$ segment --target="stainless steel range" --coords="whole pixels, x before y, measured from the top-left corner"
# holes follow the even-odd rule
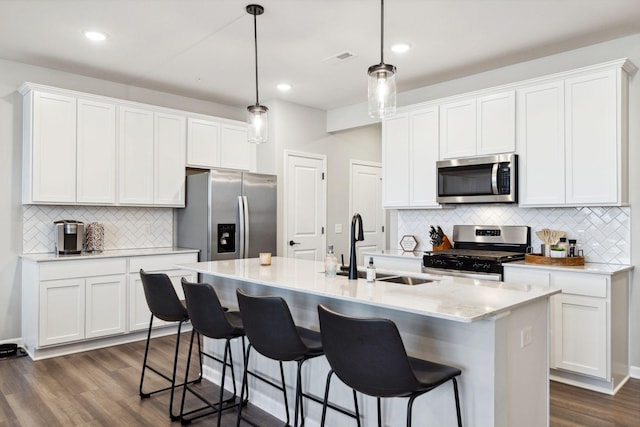
[[[453,249],[438,251],[424,252],[422,272],[427,273],[452,275],[464,277],[498,281],[502,280],[504,263],[523,259],[531,243],[530,226],[486,226],[454,225],[453,230]]]

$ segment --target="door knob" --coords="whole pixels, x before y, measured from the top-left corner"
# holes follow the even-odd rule
[[[290,240],[289,243],[290,246],[292,246],[300,244],[299,242],[295,242],[292,240]]]

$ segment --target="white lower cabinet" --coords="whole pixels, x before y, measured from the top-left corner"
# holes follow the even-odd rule
[[[577,272],[573,269],[557,267],[522,267],[506,265],[504,271],[504,282],[516,282],[562,289],[562,293],[551,297],[550,328],[550,357],[551,379],[611,394],[629,377],[628,349],[629,313],[628,305],[629,291],[629,270],[611,273]]]
[[[126,341],[126,334],[147,328],[150,315],[138,273],[140,268],[154,272],[163,272],[169,275],[180,298],[184,299],[180,280],[184,277],[191,281],[197,281],[196,273],[175,269],[174,264],[197,262],[197,252],[130,257],[96,258],[72,258],[41,262],[26,257],[22,259],[22,329],[24,346],[33,358],[47,357]],[[154,326],[164,326],[164,322],[154,320]]]

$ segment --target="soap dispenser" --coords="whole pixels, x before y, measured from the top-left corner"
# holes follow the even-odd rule
[[[328,245],[328,249],[324,264],[325,268],[325,275],[328,277],[335,277],[337,270],[337,259],[334,253],[333,249],[333,245]]]
[[[367,265],[366,274],[366,278],[367,282],[374,282],[376,277],[376,273],[375,268],[372,257],[370,257],[368,267]]]

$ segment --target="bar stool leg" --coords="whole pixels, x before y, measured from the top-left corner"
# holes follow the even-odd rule
[[[361,427],[361,424],[359,410],[357,399],[357,394],[355,390],[356,389],[352,389],[355,409],[356,418],[358,427]]]
[[[325,391],[322,410],[321,422],[320,427],[324,427],[325,423],[328,400],[329,392],[330,387],[331,377],[333,374],[333,370],[330,370],[327,376]]]
[[[283,362],[279,360],[280,371],[281,375],[282,389],[284,397],[286,416],[286,426],[290,426],[290,417],[288,405],[288,401],[286,389],[285,378],[284,373]]]
[[[413,403],[415,399],[418,395],[414,393],[409,399],[407,407],[407,427],[411,427],[412,423],[412,411]]]
[[[379,397],[376,398],[377,402],[377,413],[378,423],[378,427],[382,427],[381,407],[381,398]]]
[[[250,342],[245,353],[243,347],[244,361],[243,379],[242,382],[240,400],[243,401],[244,397],[245,387],[248,395],[248,383],[247,379],[248,371],[248,366],[251,348]],[[242,415],[243,404],[241,404],[238,409],[238,414],[237,418],[236,427],[240,427],[240,423]]]
[[[150,338],[154,316],[155,315],[151,314],[148,331],[143,362],[142,370],[139,388],[139,395],[141,399],[150,397],[150,393],[143,393],[143,382],[145,374],[147,363],[150,340]]]
[[[180,410],[180,417],[181,421],[183,420],[184,406],[187,387],[186,382],[187,384],[190,367],[191,357],[193,345],[194,337],[197,333],[194,328],[192,330],[190,340],[189,350],[188,354],[185,375],[185,383],[182,394]],[[198,345],[200,346],[199,333],[198,335]],[[201,360],[200,348],[199,349],[199,355]]]
[[[456,405],[456,411],[457,415],[458,427],[462,427],[462,423],[460,405],[458,387],[456,378],[452,378],[454,388],[454,392]]]

